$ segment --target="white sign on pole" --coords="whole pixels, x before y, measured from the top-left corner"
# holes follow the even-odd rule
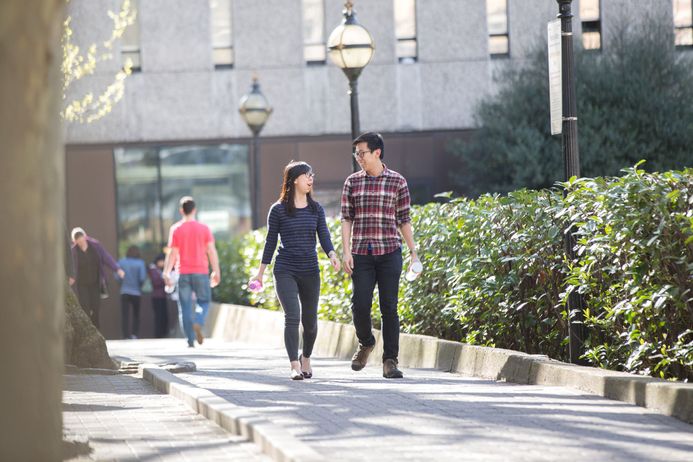
[[[555,19],[548,23],[548,65],[550,100],[550,113],[551,135],[562,134],[562,120],[563,116],[562,109],[562,52],[561,19]]]

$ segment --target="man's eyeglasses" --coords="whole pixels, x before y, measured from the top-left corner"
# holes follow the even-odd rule
[[[353,152],[353,156],[357,158],[362,158],[366,155],[365,154],[372,152],[371,150],[366,150],[362,151],[355,151]]]

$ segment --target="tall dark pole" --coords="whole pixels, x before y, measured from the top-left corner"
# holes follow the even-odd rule
[[[580,177],[577,123],[577,113],[575,83],[575,73],[573,43],[571,0],[557,0],[559,7],[559,18],[561,19],[562,53],[562,112],[563,116],[562,125],[562,146],[566,181],[573,177]],[[582,352],[586,333],[584,325],[584,301],[581,295],[574,290],[568,297],[569,329],[569,354],[571,362],[580,364],[585,362],[579,358]],[[564,234],[564,242],[565,252],[569,260],[573,261],[576,257],[574,249],[576,244],[576,239],[572,228]]]
[[[327,47],[328,55],[333,62],[342,69],[349,81],[349,88],[351,116],[351,140],[357,138],[360,133],[358,98],[358,78],[365,66],[370,62],[375,48],[371,35],[357,20],[352,1],[347,0],[344,6],[342,23],[333,30],[328,39]],[[352,163],[352,171],[356,172],[360,169],[354,157],[350,155]]]
[[[168,237],[164,233],[163,211],[164,207],[162,185],[162,175],[161,154],[157,149],[156,154],[156,160],[157,182],[157,197],[159,206],[158,215],[159,228],[160,238],[160,246],[157,250],[157,254],[162,251],[163,247],[167,245]]]
[[[351,107],[351,139],[354,140],[359,136],[360,128],[358,98],[358,76],[349,77],[349,91]],[[352,168],[353,172],[357,172],[360,168],[355,158],[352,155]]]
[[[272,111],[272,110],[263,94],[261,93],[257,76],[253,76],[253,81],[250,93],[243,96],[240,101],[239,111],[252,133],[251,151],[248,158],[248,164],[252,183],[250,188],[251,214],[251,225],[253,229],[257,229],[260,225],[259,215],[260,195],[260,153],[259,136]]]
[[[259,211],[258,209],[260,201],[260,186],[259,173],[260,165],[259,158],[260,154],[259,143],[259,130],[257,131],[253,130],[252,151],[253,186],[252,203],[252,228],[256,230],[259,226]]]

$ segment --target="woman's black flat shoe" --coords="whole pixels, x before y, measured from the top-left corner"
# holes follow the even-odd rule
[[[303,378],[308,379],[312,378],[312,370],[310,371],[302,371],[302,374]],[[300,354],[299,359],[300,364],[302,364],[302,354],[301,356]]]
[[[303,380],[304,378],[303,374],[300,372],[294,369],[291,369],[291,373],[290,378],[293,380]]]

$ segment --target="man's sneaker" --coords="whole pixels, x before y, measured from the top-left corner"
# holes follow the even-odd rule
[[[370,346],[364,346],[359,344],[359,348],[355,353],[352,358],[351,368],[355,371],[359,371],[363,369],[366,365],[368,358],[370,354],[374,349],[374,345]]]
[[[195,333],[198,344],[202,344],[204,340],[204,337],[202,331],[202,327],[199,323],[194,323],[193,325],[193,329]]]
[[[384,360],[383,365],[383,377],[388,378],[403,378],[403,374],[397,367],[397,361],[389,358]]]

